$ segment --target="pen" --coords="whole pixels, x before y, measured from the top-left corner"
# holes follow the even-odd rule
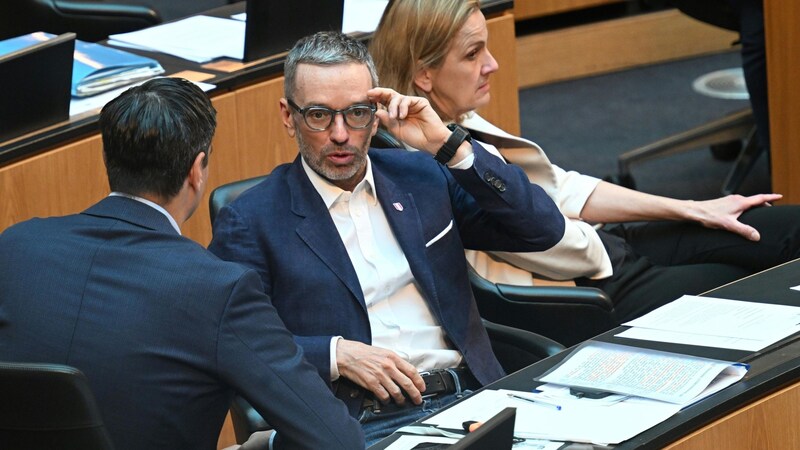
[[[556,404],[541,400],[537,399],[533,399],[517,395],[511,393],[507,393],[508,397],[529,402],[535,404],[542,406],[551,408],[560,411],[562,408],[562,406]]]

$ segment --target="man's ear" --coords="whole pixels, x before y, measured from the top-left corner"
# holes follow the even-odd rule
[[[285,98],[281,98],[279,102],[280,106],[281,118],[289,136],[293,138],[295,137],[296,131],[294,121],[292,118],[292,111],[290,106]]]
[[[415,85],[421,90],[427,94],[431,92],[432,89],[433,77],[430,69],[426,68],[421,68],[416,71],[413,81]]]
[[[196,157],[190,169],[187,179],[189,186],[193,188],[196,191],[202,192],[203,184],[205,183],[206,171],[203,162],[206,157],[206,152],[201,152]]]

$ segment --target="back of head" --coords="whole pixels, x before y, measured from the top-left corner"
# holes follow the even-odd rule
[[[194,84],[186,80],[174,78],[157,78],[127,90],[104,107],[100,115],[100,127],[103,140],[105,162],[111,190],[135,195],[152,194],[167,200],[175,196],[180,190],[197,155],[206,151],[206,164],[210,145],[216,126],[216,112],[206,94]]]
[[[284,95],[288,98],[294,97],[296,87],[297,65],[304,64],[327,66],[355,63],[366,65],[371,75],[373,87],[378,86],[378,78],[374,63],[365,45],[357,40],[339,32],[331,31],[321,31],[300,39],[289,52],[284,64]]]
[[[391,0],[385,10],[383,16],[370,44],[370,51],[374,59],[383,87],[391,88],[405,95],[427,96],[423,92],[414,85],[414,74],[421,68],[436,68],[442,64],[453,39],[466,22],[472,13],[480,9],[479,0]]]

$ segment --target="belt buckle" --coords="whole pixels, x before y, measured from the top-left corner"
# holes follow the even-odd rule
[[[434,397],[447,390],[447,384],[444,379],[444,374],[449,374],[448,370],[438,369],[433,369],[435,370],[421,372],[419,373],[426,385],[426,390],[421,397],[424,399]],[[431,392],[431,387],[435,388],[435,392]],[[434,383],[439,384],[434,387]],[[432,375],[436,378],[431,378]]]

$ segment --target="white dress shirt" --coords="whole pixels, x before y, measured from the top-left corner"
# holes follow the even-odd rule
[[[365,177],[351,192],[345,191],[327,181],[315,172],[302,160],[303,168],[328,209],[347,251],[356,273],[366,302],[371,329],[372,345],[392,350],[416,367],[420,371],[458,366],[462,359],[461,354],[449,346],[443,329],[432,313],[412,274],[407,260],[389,224],[385,214],[377,198],[370,161],[367,157],[367,168]],[[331,343],[331,379],[335,380],[339,376],[336,364],[336,344],[340,338],[336,336]]]
[[[149,200],[133,195],[121,192],[115,192],[110,192],[109,196],[118,196],[128,198],[139,202],[147,205],[155,209],[161,213],[166,216],[170,223],[179,235],[181,235],[180,228],[175,220],[164,208],[157,204]]]

